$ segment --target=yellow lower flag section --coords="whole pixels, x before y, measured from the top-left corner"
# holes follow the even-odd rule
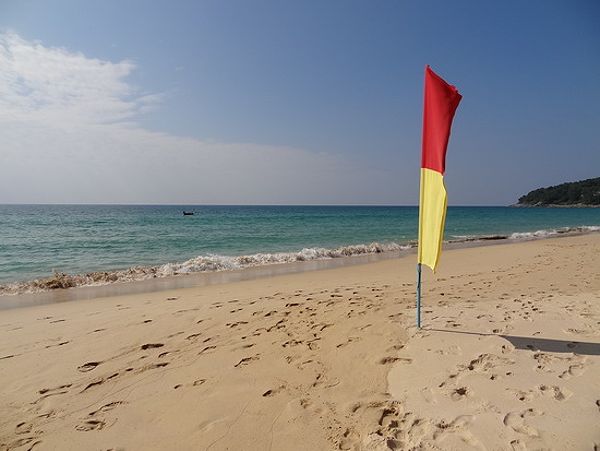
[[[441,251],[444,230],[447,202],[447,196],[443,180],[443,175],[439,172],[425,168],[421,168],[420,197],[419,224],[418,258],[418,262],[429,267],[435,272]]]

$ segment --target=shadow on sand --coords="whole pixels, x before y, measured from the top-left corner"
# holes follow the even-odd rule
[[[600,343],[560,340],[543,338],[484,333],[471,332],[455,330],[449,330],[429,328],[423,328],[424,331],[464,334],[483,336],[497,336],[505,339],[511,343],[516,349],[521,349],[535,351],[562,353],[575,353],[581,355],[600,355]]]

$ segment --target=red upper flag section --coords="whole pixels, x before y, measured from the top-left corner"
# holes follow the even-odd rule
[[[454,86],[450,85],[432,71],[430,67],[426,65],[425,74],[424,114],[422,147],[422,162],[421,167],[431,169],[444,174],[445,170],[445,157],[453,118],[457,107],[462,97]]]

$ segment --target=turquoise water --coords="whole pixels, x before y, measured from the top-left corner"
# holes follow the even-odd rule
[[[324,251],[351,245],[381,243],[379,250],[397,249],[416,240],[418,215],[418,207],[275,206],[112,206],[90,205],[0,205],[0,283],[28,280],[51,275],[54,271],[72,274],[123,269],[135,266],[154,266],[194,259],[193,264],[166,268],[172,273],[234,268],[247,261],[243,259],[232,260],[225,257],[267,254],[251,259],[250,264],[338,256]],[[600,209],[547,209],[492,207],[449,207],[445,239],[501,234],[507,235],[582,226],[600,226]],[[306,249],[301,256],[273,256],[274,253],[295,253]],[[182,216],[182,210],[195,211],[194,216]],[[360,253],[366,250],[352,249],[345,254]],[[529,237],[516,235],[512,238]]]

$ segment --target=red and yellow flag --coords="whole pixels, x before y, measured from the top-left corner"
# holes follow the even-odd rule
[[[462,97],[454,86],[450,85],[426,66],[425,73],[424,114],[423,126],[419,221],[418,263],[429,266],[434,272],[440,256],[443,237],[447,203],[447,197],[443,179],[445,168],[445,157],[453,118],[457,107]]]

